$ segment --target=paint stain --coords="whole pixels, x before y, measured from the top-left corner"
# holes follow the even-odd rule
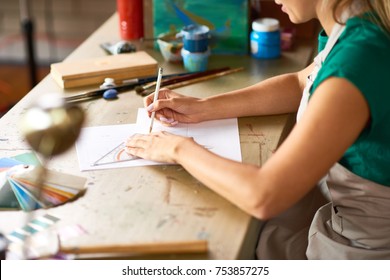
[[[166,183],[165,192],[164,190],[163,200],[166,204],[170,204],[171,194],[173,182],[171,181],[176,181],[176,178],[175,178],[171,176],[166,176],[167,181]]]
[[[162,219],[159,221],[156,227],[156,228],[160,228],[169,222],[173,221],[177,218],[175,217],[177,216],[171,214],[167,215]]]
[[[246,124],[246,125],[250,131],[251,132],[246,135],[250,136],[254,136],[260,138],[260,137],[264,137],[264,134],[260,132],[260,133],[255,132],[253,126],[250,124]]]
[[[204,230],[206,229],[202,229],[197,235],[197,238],[201,240],[207,240],[209,237],[209,233]]]
[[[194,208],[194,215],[201,217],[203,217],[210,218],[214,216],[218,210],[218,208],[212,207],[198,207]]]

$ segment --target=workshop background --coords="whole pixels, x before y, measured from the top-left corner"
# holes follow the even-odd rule
[[[82,42],[116,11],[116,0],[34,0],[25,2],[30,2],[31,19],[34,27],[34,35],[35,57],[37,66],[38,82],[49,73],[51,63],[61,61],[65,58]],[[26,62],[25,38],[22,31],[21,14],[21,6],[23,1],[13,0],[0,0],[0,116],[23,97],[31,88],[28,68]]]
[[[61,61],[65,58],[76,48],[94,31],[106,21],[116,10],[116,0],[0,0],[0,117],[33,88],[30,75],[25,35],[21,18],[25,16],[24,7],[29,3],[30,19],[33,24],[33,41],[37,76],[37,83],[50,72],[50,64]],[[274,17],[280,20],[282,27],[293,27],[296,31],[296,38],[316,38],[319,24],[315,21],[299,25],[293,25],[288,18],[272,0],[248,0],[250,9],[247,13],[251,20],[260,17]],[[152,37],[153,21],[152,0],[144,0],[144,25],[146,37]]]

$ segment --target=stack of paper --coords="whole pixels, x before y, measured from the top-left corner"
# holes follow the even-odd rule
[[[41,190],[39,185],[42,168],[33,154],[24,154],[23,156],[7,158],[0,158],[0,208],[11,209],[21,209],[28,211],[40,208],[46,208],[62,204],[74,198],[85,190],[86,178],[63,173],[51,170],[47,170]]]
[[[73,61],[66,61],[64,62],[51,64],[51,75],[58,84],[63,88],[71,88],[81,86],[97,84],[102,84],[105,78],[112,78],[117,81],[121,81],[136,78],[138,78],[155,75],[157,71],[157,61],[152,57],[143,51],[138,51],[138,52],[99,57]]]

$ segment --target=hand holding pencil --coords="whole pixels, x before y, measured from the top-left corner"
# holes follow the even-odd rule
[[[196,102],[200,99],[198,98],[186,96],[170,90],[178,87],[185,86],[195,83],[206,81],[226,75],[235,73],[243,70],[243,68],[237,68],[231,69],[219,69],[214,73],[209,75],[201,76],[182,81],[175,84],[164,85],[164,79],[157,85],[155,90],[154,95],[149,95],[146,97],[144,102],[145,106],[152,116],[149,133],[153,130],[153,122],[156,115],[161,123],[166,126],[174,126],[179,123],[194,123],[203,121],[204,111],[197,106],[202,103]],[[159,99],[165,100],[157,106],[155,102]],[[163,84],[165,89],[161,91],[160,88]]]

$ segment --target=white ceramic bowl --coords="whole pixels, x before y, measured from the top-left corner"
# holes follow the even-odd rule
[[[181,39],[177,39],[174,35],[166,35],[162,34],[157,41],[160,51],[165,60],[171,62],[178,62],[176,63],[182,62],[181,50],[183,46]]]

